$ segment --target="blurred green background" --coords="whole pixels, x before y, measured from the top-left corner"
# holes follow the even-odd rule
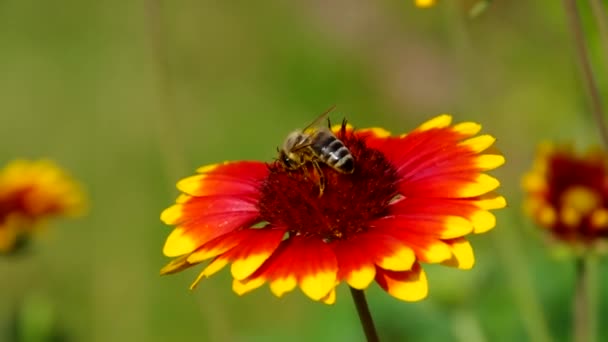
[[[1,0],[0,5],[0,160],[47,157],[55,160],[85,184],[90,197],[90,214],[82,219],[56,221],[34,241],[27,253],[0,259],[0,341],[9,341],[16,309],[27,302],[50,312],[68,341],[360,341],[364,340],[348,290],[342,283],[335,306],[315,303],[297,291],[277,300],[265,286],[241,298],[232,292],[229,271],[204,281],[194,293],[187,289],[198,268],[161,278],[157,272],[168,260],[160,252],[170,228],[159,222],[160,211],[172,203],[177,193],[174,182],[192,173],[197,166],[224,160],[271,160],[285,135],[335,104],[334,121],[346,116],[356,127],[379,126],[401,133],[442,112],[453,113],[456,121],[478,121],[494,136],[509,162],[494,175],[500,177],[510,208],[499,212],[497,229],[471,239],[478,257],[475,269],[466,272],[428,264],[430,298],[416,304],[395,300],[373,284],[367,297],[384,341],[484,341],[543,340],[547,330],[556,341],[569,341],[574,264],[521,215],[520,175],[530,167],[536,144],[542,140],[573,140],[582,148],[599,141],[578,72],[560,1],[496,1],[480,17],[470,20],[464,14],[473,1],[445,0],[430,10],[415,9],[412,1],[233,1],[59,1]],[[608,89],[606,74],[593,17],[585,7],[583,15],[601,87]],[[600,317],[608,315],[608,267],[597,262],[595,272],[600,295],[595,305]],[[608,340],[608,329],[600,324],[600,340]]]

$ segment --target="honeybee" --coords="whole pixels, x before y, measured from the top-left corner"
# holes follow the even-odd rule
[[[330,129],[329,120],[327,128],[320,125],[321,121],[326,118],[333,108],[333,107],[318,117],[311,123],[302,130],[295,130],[288,135],[279,151],[279,159],[287,169],[296,170],[304,166],[307,162],[311,163],[319,178],[319,197],[321,197],[326,185],[325,176],[321,168],[320,163],[324,163],[336,171],[345,174],[353,174],[355,163],[352,154],[342,141],[335,136]]]

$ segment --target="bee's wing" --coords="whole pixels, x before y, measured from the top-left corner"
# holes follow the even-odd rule
[[[302,132],[309,133],[311,133],[315,131],[323,120],[331,113],[336,106],[337,105],[333,105],[320,115],[303,129]]]
[[[305,139],[303,139],[294,146],[293,147],[291,150],[291,152],[297,152],[303,150],[312,145],[313,141],[313,139],[311,139],[311,136],[307,135]],[[309,129],[313,129],[315,128],[311,128]]]

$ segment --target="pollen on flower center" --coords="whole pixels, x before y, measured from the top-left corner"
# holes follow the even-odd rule
[[[581,186],[574,186],[564,192],[561,196],[561,204],[563,208],[571,208],[576,211],[583,215],[589,214],[591,212],[602,204],[600,195],[595,191],[587,187]]]
[[[269,165],[269,174],[261,187],[261,197],[258,204],[262,219],[273,225],[286,227],[290,235],[318,236],[325,241],[342,239],[367,229],[366,222],[386,214],[388,204],[397,194],[397,174],[395,169],[381,152],[367,147],[362,138],[354,136],[352,132],[347,132],[344,128],[337,135],[349,149],[355,160],[355,171],[351,174],[343,174],[324,164],[321,167],[326,179],[326,185],[323,195],[319,198],[319,183],[312,165],[307,165],[297,170],[288,170],[278,161]]]

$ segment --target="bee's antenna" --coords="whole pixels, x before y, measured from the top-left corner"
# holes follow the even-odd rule
[[[343,137],[346,133],[346,130],[348,123],[346,118],[344,117],[342,121],[341,126],[340,132]]]

